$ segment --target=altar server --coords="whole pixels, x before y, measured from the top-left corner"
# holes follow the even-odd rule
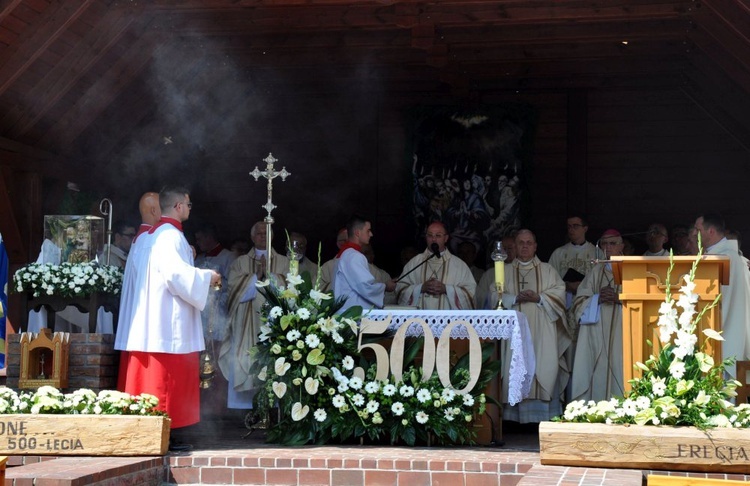
[[[200,315],[200,311],[205,305],[211,286],[218,285],[222,278],[217,271],[194,268],[192,250],[182,232],[182,223],[188,219],[192,205],[188,191],[183,188],[165,188],[159,195],[162,216],[159,222],[137,239],[136,250],[127,264],[133,264],[134,290],[131,302],[125,301],[121,304],[125,307],[117,332],[115,348],[127,351],[123,381],[123,391],[133,394],[148,393],[159,397],[159,409],[167,412],[172,420],[171,428],[181,428],[197,423],[200,418],[199,383],[199,352],[205,348]]]
[[[362,246],[368,244],[373,235],[370,222],[360,216],[353,215],[347,223],[347,233],[349,237],[338,253],[335,276],[333,282],[334,297],[347,299],[340,312],[355,306],[361,306],[364,311],[374,308],[382,308],[386,291],[393,291],[396,285],[394,281],[389,279],[387,283],[381,283],[376,280],[370,271],[366,256],[362,252]]]

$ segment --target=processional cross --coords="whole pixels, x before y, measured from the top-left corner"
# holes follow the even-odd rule
[[[283,167],[281,171],[274,170],[274,164],[279,159],[274,158],[270,152],[267,157],[262,160],[267,163],[265,170],[259,170],[257,165],[253,171],[249,173],[257,181],[261,176],[267,179],[267,200],[266,204],[262,206],[268,213],[264,220],[266,227],[267,273],[272,270],[272,250],[271,246],[272,236],[272,225],[274,221],[272,214],[272,210],[277,207],[272,203],[273,178],[280,177],[283,182],[291,174]]]

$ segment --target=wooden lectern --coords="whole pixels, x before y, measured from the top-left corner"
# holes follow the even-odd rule
[[[623,356],[624,392],[631,390],[630,381],[638,371],[633,367],[636,362],[644,363],[651,355],[657,356],[661,347],[659,337],[658,321],[660,304],[665,301],[666,287],[666,278],[670,263],[670,257],[615,256],[611,258],[615,282],[621,286],[620,299],[623,305]],[[721,291],[721,285],[729,285],[729,258],[724,256],[704,255],[698,266],[695,276],[695,291],[700,297],[697,307],[698,312],[713,301]],[[676,256],[670,278],[671,290],[676,301],[679,291],[684,282],[683,275],[688,275],[696,257],[692,256]],[[701,331],[707,327],[721,332],[721,300],[718,305],[704,315],[697,328],[699,347],[704,343],[705,336]],[[722,361],[721,341],[710,341],[706,348],[706,353],[712,356],[716,364]],[[651,341],[652,346],[648,346],[647,340]]]

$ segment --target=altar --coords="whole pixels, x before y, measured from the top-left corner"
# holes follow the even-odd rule
[[[391,319],[388,330],[398,330],[402,325],[410,323],[405,336],[414,337],[422,336],[425,331],[419,321],[425,322],[435,337],[440,337],[448,326],[455,324],[450,331],[450,339],[470,339],[470,332],[467,328],[466,323],[471,326],[481,340],[511,340],[510,376],[506,377],[509,383],[509,404],[515,405],[528,395],[535,372],[535,357],[533,344],[527,319],[524,314],[516,311],[500,310],[384,310],[373,310],[365,314],[364,318],[379,321]]]

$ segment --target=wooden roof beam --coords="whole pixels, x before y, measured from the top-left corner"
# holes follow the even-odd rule
[[[79,2],[56,1],[51,3],[49,8],[42,13],[34,24],[29,26],[27,30],[21,35],[16,43],[0,53],[0,95],[4,94],[8,89],[43,52],[66,31],[73,22],[77,20],[88,7],[93,0],[83,0]]]
[[[15,138],[23,137],[45,115],[48,110],[70,91],[77,82],[119,41],[124,33],[131,25],[135,17],[121,10],[109,10],[106,14],[69,53],[54,66],[40,82],[29,90],[24,98],[33,102],[29,105],[18,104],[15,110],[8,110],[0,122],[0,126],[12,126],[8,136]]]

